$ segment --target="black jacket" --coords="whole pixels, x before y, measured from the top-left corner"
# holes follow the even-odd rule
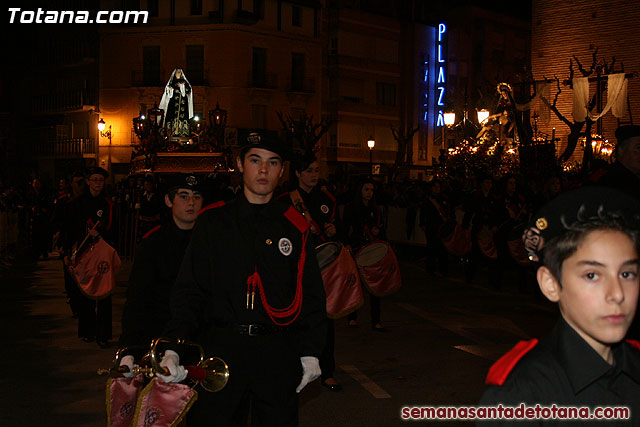
[[[348,236],[348,241],[351,245],[355,253],[359,249],[366,244],[375,240],[385,240],[385,235],[384,220],[382,214],[382,209],[371,201],[367,207],[360,199],[345,206],[344,215],[344,229]],[[378,236],[372,236],[371,229],[376,226],[380,231]]]
[[[79,244],[85,237],[90,229],[100,220],[97,229],[101,237],[108,243],[113,246],[114,242],[113,223],[114,219],[113,204],[109,199],[101,195],[94,197],[89,192],[67,203],[66,216],[63,227],[63,245],[65,254],[70,254],[71,247],[77,243]]]
[[[170,303],[171,292],[193,230],[180,230],[172,219],[155,228],[145,235],[137,248],[135,260],[130,274],[127,293],[127,300],[124,307],[122,322],[122,334],[120,338],[120,346],[139,346],[148,347],[152,339],[160,337],[170,318]]]
[[[257,271],[261,278],[267,303],[275,309],[282,309],[292,304],[296,291],[298,264],[302,248],[303,234],[284,214],[288,211],[297,217],[298,223],[307,224],[299,213],[285,204],[275,200],[263,205],[251,205],[243,194],[226,205],[204,211],[198,219],[172,294],[171,308],[172,318],[165,331],[169,337],[197,340],[199,333],[204,333],[210,342],[215,340],[216,329],[236,325],[256,324],[275,325],[261,302],[261,292],[256,293],[253,309],[247,309],[247,279]],[[302,281],[302,301],[300,314],[290,325],[298,330],[297,340],[299,356],[320,356],[325,340],[326,299],[312,240],[307,233]],[[279,319],[280,324],[293,319]]]
[[[605,425],[640,425],[640,350],[633,348],[629,343],[623,342],[613,346],[614,366],[609,365],[584,339],[561,318],[549,337],[542,340],[519,361],[502,386],[491,385],[485,391],[480,402],[481,406],[501,404],[511,406],[516,406],[523,402],[529,406],[541,405],[574,406],[579,407],[588,406],[593,409],[597,406],[628,406],[631,410],[632,420],[607,421]],[[535,425],[585,425],[585,422],[570,422],[558,420],[537,420]],[[496,421],[486,424],[506,425]],[[511,425],[521,425],[516,421],[512,421]]]
[[[640,200],[640,178],[621,164],[622,163],[616,161],[607,172],[607,173],[600,178],[597,183],[600,185],[616,188],[621,190],[633,197]]]
[[[337,210],[336,199],[327,190],[321,189],[316,186],[309,193],[299,188],[297,189],[304,204],[314,224],[314,228],[317,226],[319,233],[314,233],[315,244],[318,245],[328,241],[332,241],[343,240],[339,218]],[[336,228],[337,234],[329,238],[324,235],[324,228],[326,223],[332,223]],[[287,192],[278,197],[278,200],[290,205],[294,205],[291,196],[291,192]]]

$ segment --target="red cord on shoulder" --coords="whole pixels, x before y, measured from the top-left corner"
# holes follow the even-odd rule
[[[218,208],[223,206],[227,203],[223,200],[220,200],[222,201],[215,202],[208,205],[200,209],[199,214],[201,214],[208,210]]]
[[[520,360],[523,357],[538,344],[538,339],[534,339],[527,341],[521,341],[513,347],[510,351],[505,354],[492,365],[487,375],[485,382],[488,385],[497,385],[502,386],[513,369]]]
[[[146,239],[147,238],[156,231],[160,229],[163,226],[161,225],[157,225],[151,229],[146,233],[142,236],[142,239]]]

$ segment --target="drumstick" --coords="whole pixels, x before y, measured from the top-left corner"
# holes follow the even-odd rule
[[[77,246],[75,250],[72,254],[71,259],[72,261],[76,261],[75,260],[77,253],[80,249],[86,242],[90,235],[89,231],[81,243]],[[95,231],[99,224],[100,224],[100,220],[99,219],[91,229],[90,231]]]

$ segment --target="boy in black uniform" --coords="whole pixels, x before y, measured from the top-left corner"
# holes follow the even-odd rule
[[[227,204],[220,202],[205,210],[198,219],[172,294],[171,307],[172,318],[165,331],[165,336],[193,340],[205,334],[203,345],[207,354],[219,356],[228,363],[230,374],[229,381],[223,390],[214,394],[202,392],[187,416],[189,426],[230,425],[246,425],[250,406],[252,423],[259,425],[297,425],[297,392],[320,375],[318,358],[325,342],[325,295],[308,223],[294,208],[272,199],[273,193],[283,172],[283,160],[286,150],[276,138],[252,133],[237,160],[237,166],[243,175],[244,188],[237,198]],[[172,375],[159,377],[167,381],[179,381],[186,375],[175,352],[167,350],[160,365],[167,367]]]
[[[640,425],[640,342],[623,341],[635,314],[639,290],[639,257],[640,203],[620,192],[602,187],[585,187],[560,196],[541,209],[535,217],[534,225],[525,232],[524,241],[531,260],[542,262],[536,273],[539,287],[548,299],[559,304],[561,319],[547,339],[521,342],[492,366],[486,380],[489,386],[481,398],[480,405],[505,405],[515,407],[523,403],[529,407],[537,405],[572,407],[627,407],[631,410],[630,419],[617,421],[627,425]],[[536,422],[568,425],[559,419],[543,419],[543,414]]]
[[[295,189],[278,197],[279,200],[292,205],[303,215],[310,225],[310,230],[315,239],[314,246],[330,241],[337,241],[337,212],[336,199],[326,188],[318,186],[319,175],[319,165],[317,159],[313,153],[304,153],[297,156],[291,164],[295,172],[298,184]],[[321,384],[331,391],[339,391],[343,388],[333,377],[335,366],[334,350],[335,346],[335,329],[334,320],[327,318],[327,332],[325,346],[320,358],[320,365],[322,373]]]
[[[63,231],[63,249],[65,256],[65,265],[69,263],[73,250],[73,245],[80,245],[87,235],[91,235],[83,247],[77,247],[77,257],[95,240],[101,237],[113,247],[113,232],[112,227],[113,215],[112,202],[104,195],[103,191],[108,172],[100,167],[91,167],[86,174],[86,182],[88,190],[82,195],[69,203]],[[89,298],[82,294],[77,286],[75,288],[78,313],[78,335],[83,341],[88,342],[95,340],[101,348],[106,348],[112,336],[112,303],[111,296],[98,300]]]
[[[161,336],[170,316],[169,303],[172,289],[199,213],[203,205],[202,186],[197,177],[189,174],[178,174],[170,180],[163,202],[170,210],[170,218],[149,231],[142,237],[130,275],[126,302],[122,320],[122,334],[120,338],[120,347],[142,346],[147,348],[138,357],[142,356],[148,348],[151,341]],[[121,365],[126,365],[132,368],[134,363],[134,355],[127,355],[121,361]]]

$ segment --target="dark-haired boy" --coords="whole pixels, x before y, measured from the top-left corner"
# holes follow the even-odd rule
[[[207,355],[218,355],[228,364],[230,375],[225,388],[216,393],[200,393],[188,416],[188,426],[233,425],[247,425],[250,412],[252,425],[292,426],[298,424],[298,393],[309,383],[320,376],[319,358],[325,341],[326,298],[308,223],[296,209],[272,198],[274,191],[284,171],[284,163],[288,150],[277,137],[255,133],[250,135],[235,162],[243,178],[243,188],[236,198],[228,203],[220,202],[205,208],[197,221],[172,293],[171,319],[165,330],[166,336],[193,340],[204,335],[203,346]],[[159,377],[167,382],[181,381],[186,374],[177,353],[167,349],[161,363],[172,374]]]
[[[129,278],[127,298],[124,308],[122,322],[122,334],[120,338],[120,347],[147,346],[152,340],[160,337],[170,317],[169,305],[171,292],[195,224],[203,203],[203,185],[197,176],[189,174],[178,174],[170,179],[164,199],[164,203],[170,210],[170,219],[151,229],[142,237]],[[134,359],[132,355],[123,357],[121,364],[133,367]]]
[[[499,405],[516,407],[523,403],[531,408],[535,405],[573,407],[629,407],[631,419],[617,420],[625,425],[637,425],[640,421],[640,342],[623,341],[635,314],[639,292],[638,265],[640,218],[640,203],[620,192],[602,187],[585,187],[559,196],[539,211],[532,226],[525,232],[524,239],[530,259],[541,263],[537,271],[537,281],[542,292],[550,301],[558,303],[561,317],[551,334],[539,342],[535,339],[520,343],[495,363],[489,371],[486,381],[489,386],[481,398],[481,406]],[[555,423],[566,425],[564,419],[539,419],[535,421],[547,425]]]

